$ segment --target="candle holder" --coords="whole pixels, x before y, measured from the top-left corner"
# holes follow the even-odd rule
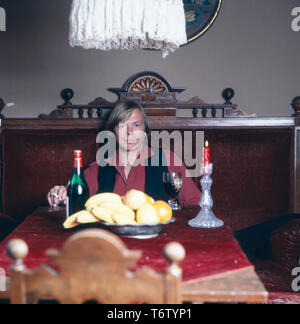
[[[209,164],[205,165],[202,165],[201,170],[203,175],[200,182],[202,187],[202,193],[201,197],[200,204],[201,209],[198,215],[193,219],[188,222],[188,225],[195,228],[215,228],[223,226],[224,222],[215,216],[212,210],[213,204],[213,200],[211,194],[211,188],[213,181],[211,176],[213,169],[213,164]]]

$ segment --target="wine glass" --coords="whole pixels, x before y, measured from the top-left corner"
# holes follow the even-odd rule
[[[177,200],[178,199],[176,199],[179,193],[182,188],[183,183],[182,176],[180,172],[164,172],[163,175],[163,181],[166,192],[169,198],[168,204],[171,207],[173,211],[178,211],[182,209]]]

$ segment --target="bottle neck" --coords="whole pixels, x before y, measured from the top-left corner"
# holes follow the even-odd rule
[[[82,158],[75,158],[74,161],[74,173],[81,174],[82,168],[83,167]]]

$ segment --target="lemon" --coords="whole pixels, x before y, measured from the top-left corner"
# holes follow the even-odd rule
[[[144,195],[144,192],[137,190],[133,189],[129,191],[128,191],[125,196],[124,199],[125,204],[130,208],[133,210],[137,210],[147,203],[147,197],[145,193]]]
[[[160,218],[155,207],[153,205],[149,204],[144,204],[141,208],[137,210],[137,216],[136,214],[137,223],[140,224],[148,224],[150,225],[155,224],[160,222]]]

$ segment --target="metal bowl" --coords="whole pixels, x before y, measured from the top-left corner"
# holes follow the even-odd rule
[[[79,227],[91,227],[96,228],[94,227],[105,229],[111,232],[120,236],[125,236],[135,238],[144,239],[156,237],[163,229],[167,225],[174,222],[175,220],[173,217],[170,221],[158,223],[157,224],[149,225],[142,224],[138,225],[128,225],[110,224],[103,222],[96,223],[84,224],[79,225]]]

